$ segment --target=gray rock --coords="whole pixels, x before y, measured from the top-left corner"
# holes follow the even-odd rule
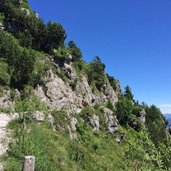
[[[3,30],[4,30],[4,25],[1,21],[0,23],[0,29]]]
[[[97,104],[102,103],[109,100],[111,101],[113,105],[118,101],[117,95],[116,94],[112,88],[109,83],[109,81],[106,81],[105,89],[97,94],[93,94],[92,90],[88,83],[86,76],[82,75],[81,78],[77,76],[74,70],[71,66],[69,66],[72,70],[71,72],[74,79],[78,80],[76,86],[75,90],[74,92],[69,84],[70,83],[65,82],[58,76],[53,73],[52,70],[49,70],[46,75],[43,79],[47,90],[48,91],[44,92],[42,87],[41,86],[37,86],[35,93],[40,99],[46,103],[49,108],[54,109],[65,109],[71,111],[77,112],[79,109],[83,108],[82,102],[83,100],[89,105],[93,105]],[[92,103],[92,99],[96,99],[94,103]]]
[[[103,109],[105,115],[107,127],[109,132],[112,134],[114,134],[118,129],[118,125],[119,123],[116,117],[112,111],[106,108]]]
[[[33,156],[25,156],[24,166],[23,167],[23,171],[34,171],[35,163],[35,157]]]
[[[53,130],[54,131],[56,131],[56,128],[54,118],[50,113],[48,116],[48,122],[50,123]]]
[[[20,91],[19,93],[18,89],[16,89],[14,90],[15,96],[15,97],[16,100],[20,100],[21,96]]]
[[[18,113],[16,113],[9,115],[11,114],[0,113],[0,156],[4,155],[6,152],[8,148],[8,146],[11,140],[10,137],[10,132],[7,128],[8,123],[13,120],[17,119],[19,117]]]
[[[145,126],[146,119],[145,116],[146,118],[146,113],[145,109],[142,109],[139,113],[139,118],[142,124]]]
[[[101,92],[100,91],[101,95],[100,96],[102,100],[100,101],[102,102],[106,101],[106,102],[110,100],[113,106],[115,106],[115,104],[118,100],[117,94],[116,93],[111,86],[108,79],[107,79],[105,84]]]
[[[78,122],[76,118],[74,117],[73,116],[70,120],[70,125],[68,125],[69,135],[70,133],[70,139],[73,140],[77,140],[78,139],[77,136],[76,132],[77,128],[76,130],[76,125]]]
[[[39,122],[43,122],[45,118],[45,117],[44,113],[40,111],[36,111],[36,112],[32,114],[33,119],[34,119]]]
[[[10,90],[3,90],[2,94],[4,95],[0,96],[0,108],[5,109],[6,109],[10,108],[13,104],[10,93]]]
[[[37,13],[35,13],[37,19],[39,19],[39,14]]]
[[[30,13],[30,10],[26,8],[23,8],[22,6],[21,11],[22,11],[26,12],[26,16],[27,14],[29,17]]]
[[[99,116],[98,116],[94,114],[92,118],[90,118],[90,122],[92,127],[93,127],[93,131],[99,131],[100,125]]]
[[[4,171],[4,168],[2,164],[0,162],[0,171]]]
[[[125,135],[123,134],[119,135],[115,138],[115,140],[117,143],[121,143],[124,139]]]

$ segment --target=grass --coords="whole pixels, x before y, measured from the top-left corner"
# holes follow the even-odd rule
[[[18,171],[22,169],[23,159],[25,155],[34,155],[36,158],[36,163],[35,170],[44,171],[98,171],[133,171],[137,169],[142,170],[162,170],[160,167],[160,156],[154,145],[149,138],[147,132],[137,132],[128,126],[126,127],[119,126],[119,130],[114,137],[104,129],[100,129],[99,132],[93,133],[90,124],[83,121],[82,115],[77,115],[78,124],[76,124],[78,140],[76,141],[69,140],[69,134],[66,126],[69,124],[69,119],[65,111],[53,111],[52,114],[54,117],[56,124],[66,125],[65,126],[66,131],[62,130],[53,131],[47,120],[39,124],[31,120],[26,123],[27,130],[23,130],[23,123],[20,119],[13,121],[9,124],[9,128],[13,130],[13,138],[15,141],[11,144],[8,152],[9,156],[0,159],[5,164],[5,169],[9,171]],[[82,113],[87,113],[94,112],[100,116],[100,120],[104,120],[100,107],[94,108],[96,109],[88,108]],[[115,142],[115,136],[119,136],[121,132],[125,137],[123,141],[119,144]]]

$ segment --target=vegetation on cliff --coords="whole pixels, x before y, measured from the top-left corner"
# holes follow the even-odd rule
[[[66,33],[62,25],[58,23],[52,23],[50,20],[46,25],[30,8],[27,1],[13,0],[0,0],[0,21],[3,26],[0,30],[0,97],[4,97],[4,90],[9,90],[12,103],[12,107],[7,110],[0,108],[2,112],[10,113],[17,112],[20,116],[7,126],[11,129],[13,140],[10,145],[6,155],[0,157],[0,159],[7,171],[18,171],[22,169],[23,157],[27,155],[34,155],[36,158],[36,166],[35,170],[50,171],[62,170],[67,171],[74,170],[87,171],[91,170],[94,171],[145,170],[171,170],[171,138],[166,129],[166,122],[160,110],[155,105],[149,106],[144,103],[140,104],[134,98],[130,87],[126,86],[124,92],[121,91],[117,80],[113,77],[105,73],[105,65],[97,55],[89,64],[83,61],[80,48],[72,40],[67,44],[65,43]],[[46,83],[52,78],[48,74],[49,70],[67,84],[67,91],[76,92],[78,82],[85,77],[91,90],[91,95],[98,97],[105,97],[103,101],[94,98],[88,103],[85,97],[87,92],[81,93],[82,99],[80,106],[77,106],[78,111],[54,108],[49,106],[35,95],[35,87],[43,86],[43,92],[48,98],[47,90],[48,88]],[[111,88],[113,93],[117,94],[117,103],[112,103],[108,89],[106,90],[107,86]],[[19,91],[20,97],[16,97],[16,87]],[[35,112],[40,115],[35,117]],[[64,100],[62,96],[60,100]],[[71,86],[71,91],[68,87]]]

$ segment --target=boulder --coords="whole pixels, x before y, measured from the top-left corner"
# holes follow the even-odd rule
[[[75,117],[71,117],[70,120],[70,125],[68,125],[69,135],[70,133],[70,139],[73,140],[77,140],[78,138],[77,139],[76,129],[77,131],[76,125],[78,122],[76,118]]]
[[[30,10],[26,8],[23,8],[22,6],[21,11],[24,11],[26,14],[27,15],[29,16],[30,14]]]
[[[110,110],[106,108],[103,109],[106,120],[107,127],[109,132],[112,134],[114,134],[118,129],[118,125],[119,123],[116,116],[114,115],[113,111]]]
[[[2,164],[0,162],[0,171],[4,171],[4,168]]]
[[[8,146],[11,141],[10,137],[9,139],[10,132],[7,128],[8,123],[12,121],[13,120],[17,119],[19,116],[19,114],[18,113],[10,114],[0,113],[0,156],[4,155],[4,153],[5,155],[8,148]]]
[[[99,131],[100,125],[99,116],[98,116],[94,114],[90,119],[91,126],[93,127],[93,131]]]
[[[3,30],[4,30],[4,25],[1,21],[0,23],[0,29]]]
[[[0,108],[5,109],[6,109],[10,108],[13,104],[11,97],[10,90],[3,90],[2,92],[2,96],[0,96]]]
[[[36,111],[36,112],[32,114],[32,118],[39,122],[43,122],[45,118],[45,117],[44,113],[40,111]]]
[[[139,118],[142,124],[145,126],[146,119],[145,116],[146,118],[146,113],[145,109],[142,109],[139,113]]]

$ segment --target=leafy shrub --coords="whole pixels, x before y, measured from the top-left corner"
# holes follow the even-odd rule
[[[76,61],[81,61],[82,57],[82,54],[80,48],[78,48],[76,44],[72,41],[71,40],[68,44],[68,47],[70,48],[68,48],[72,56],[72,60],[73,62]]]
[[[11,84],[10,83],[10,76],[8,74],[4,73],[0,73],[0,84],[3,86]]]
[[[107,73],[107,77],[108,79],[110,84],[114,90],[115,92],[117,89],[117,84],[116,80],[113,76],[109,76]]]
[[[88,78],[89,84],[93,84],[94,83],[98,90],[102,90],[101,89],[105,82],[105,78],[106,80],[104,70],[105,70],[105,66],[101,61],[100,57],[96,56],[94,60],[89,64],[88,73]]]
[[[3,57],[7,61],[11,76],[11,85],[18,88],[23,88],[23,85],[28,83],[29,80],[32,72],[33,70],[35,58],[33,51],[20,47],[18,43],[14,38],[14,37],[7,33],[1,30],[0,33],[0,56]]]

